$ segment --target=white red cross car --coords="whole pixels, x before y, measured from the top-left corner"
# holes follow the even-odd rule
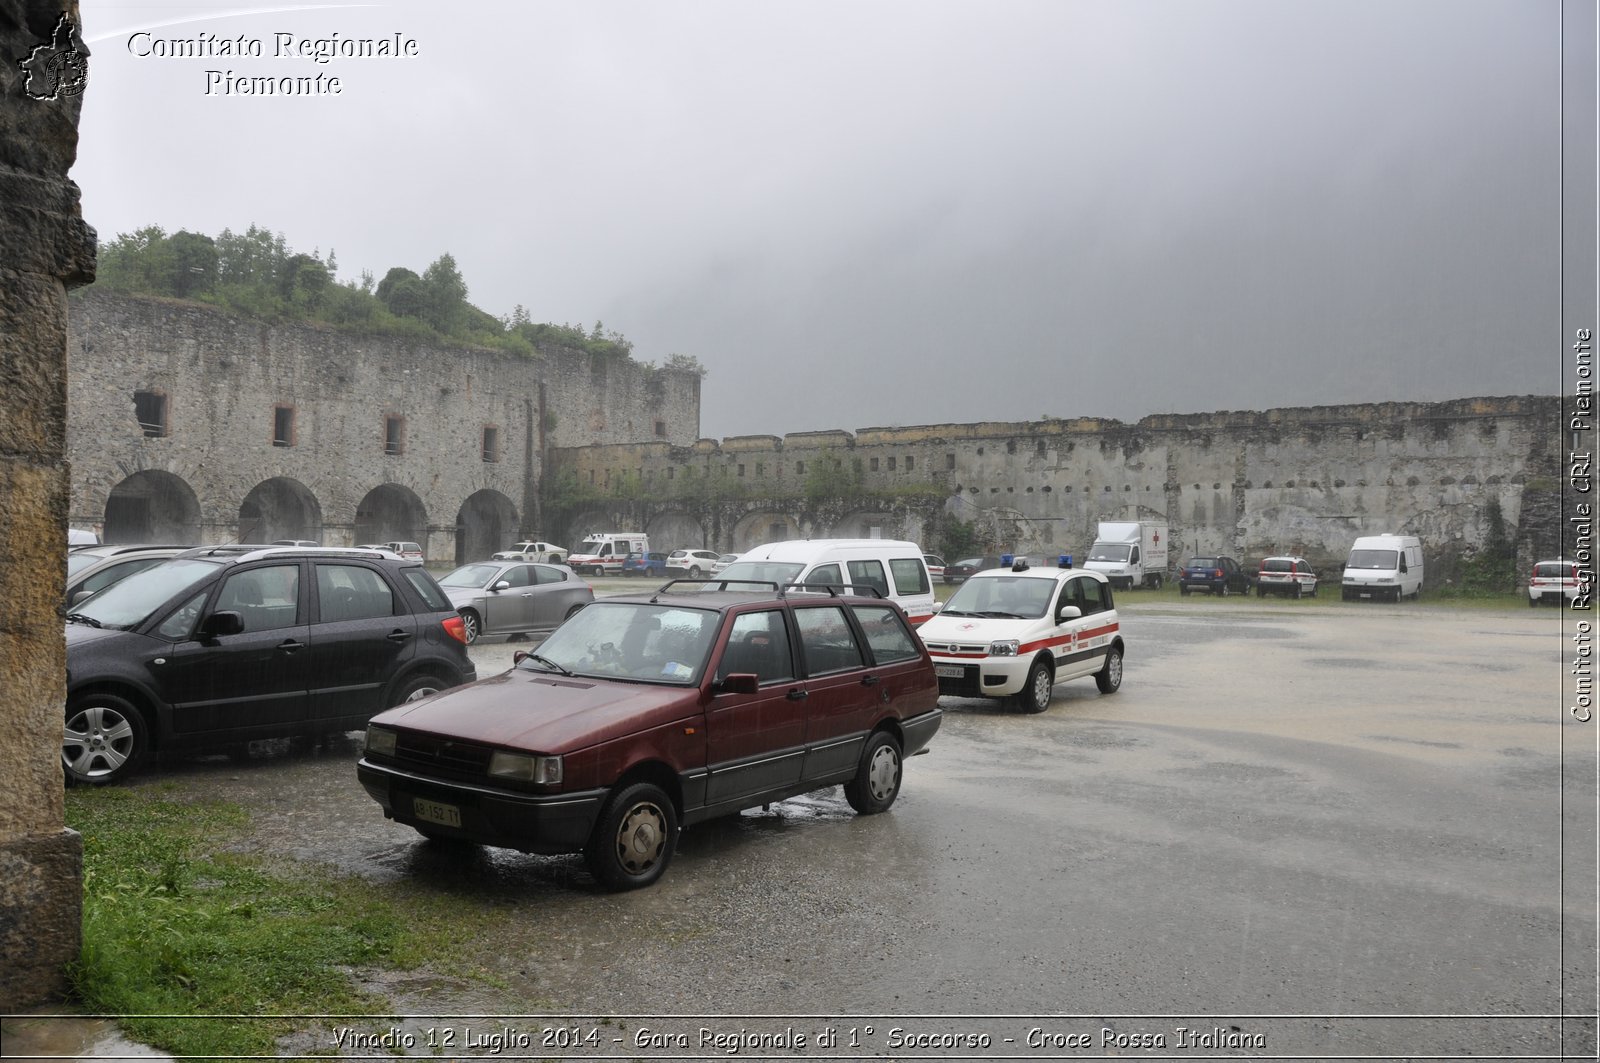
[[[1055,683],[1092,675],[1102,693],[1114,693],[1121,684],[1124,646],[1109,580],[1098,572],[1032,565],[1025,559],[1006,559],[1004,566],[975,572],[919,632],[934,662],[942,696],[1007,698],[1025,711],[1043,712],[1049,705]]]

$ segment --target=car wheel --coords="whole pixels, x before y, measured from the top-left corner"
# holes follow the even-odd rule
[[[412,678],[401,687],[395,697],[391,699],[391,705],[398,705],[416,701],[446,689],[446,685],[434,676],[428,675],[420,675]]]
[[[1297,599],[1301,598],[1303,593],[1302,587],[1298,583],[1294,585],[1293,597]]]
[[[122,697],[98,692],[75,699],[67,706],[61,757],[66,778],[73,783],[103,784],[117,781],[134,771],[145,752],[148,740],[146,724],[138,709]]]
[[[585,603],[578,603],[569,608],[564,617],[564,619],[569,619],[584,608]]]
[[[1216,588],[1215,593],[1220,597],[1226,597],[1228,594],[1228,589],[1225,581]]]
[[[1191,593],[1191,588],[1185,584],[1180,584],[1180,596],[1189,596]]]
[[[1262,598],[1264,599],[1267,593],[1266,588],[1258,585],[1257,590],[1258,598]]]
[[[618,890],[638,888],[652,884],[663,874],[675,850],[678,828],[675,808],[666,793],[652,783],[640,782],[629,786],[614,795],[602,811],[585,852],[585,859],[592,874],[606,887]]]
[[[460,610],[464,630],[463,633],[466,644],[471,645],[477,641],[481,633],[481,621],[476,612],[470,609]]]
[[[876,731],[868,740],[861,756],[855,777],[844,784],[845,797],[852,808],[859,814],[875,814],[887,810],[895,801],[901,784],[902,762],[900,745],[893,735],[885,731]]]
[[[1025,712],[1040,713],[1049,708],[1053,685],[1053,669],[1044,659],[1040,658],[1034,661],[1028,673],[1025,685],[1016,697],[1016,705]]]
[[[702,574],[701,569],[697,566],[692,566],[689,571],[689,577],[692,579],[700,579]]]
[[[1095,680],[1099,691],[1103,694],[1113,694],[1120,688],[1123,674],[1123,655],[1121,650],[1113,647],[1108,653],[1105,663],[1100,671],[1095,674]]]

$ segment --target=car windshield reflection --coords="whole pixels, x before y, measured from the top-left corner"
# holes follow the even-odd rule
[[[486,564],[469,564],[460,567],[437,581],[442,587],[473,588],[483,588],[502,570],[503,566]]]
[[[943,615],[968,615],[998,618],[1035,619],[1044,616],[1057,585],[1057,579],[1025,576],[973,579],[963,584],[950,599],[943,611]]]
[[[690,686],[699,680],[715,636],[719,614],[709,610],[647,604],[597,602],[579,611],[539,646],[537,656],[523,659],[518,668],[536,671],[564,671],[575,675]]]
[[[72,612],[106,628],[130,628],[139,625],[166,603],[216,571],[218,562],[202,559],[186,559],[171,561],[140,572],[111,586],[74,606]]]

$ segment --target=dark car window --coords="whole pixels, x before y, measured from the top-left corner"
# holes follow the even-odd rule
[[[823,606],[796,609],[796,621],[805,655],[808,674],[815,675],[862,667],[864,662],[860,646],[840,606]]]
[[[512,588],[518,588],[530,586],[534,583],[533,574],[529,566],[514,566],[505,570],[496,581],[496,584],[503,581],[509,583]]]
[[[267,566],[235,572],[226,577],[214,611],[236,611],[243,617],[245,632],[255,632],[293,626],[297,620],[300,564]]]
[[[156,630],[157,635],[162,638],[174,642],[186,641],[191,637],[197,620],[200,615],[209,592],[209,588],[200,592],[188,600],[163,621]]]
[[[1217,567],[1217,560],[1210,557],[1196,557],[1189,560],[1188,567],[1193,568],[1200,568],[1213,569]]]
[[[374,570],[359,566],[317,564],[317,582],[322,621],[330,622],[391,616],[395,613],[394,594],[385,580]]]
[[[562,582],[568,579],[568,573],[564,570],[548,566],[536,565],[530,568],[537,584],[552,584]]]
[[[882,563],[876,559],[848,561],[849,583],[857,587],[870,587],[878,591],[880,596],[885,597],[889,596],[889,588]]]
[[[860,624],[877,663],[882,664],[915,658],[920,655],[911,635],[895,610],[882,606],[861,606],[853,606],[853,611]]]
[[[1066,604],[1078,605],[1082,615],[1087,616],[1104,610],[1105,606],[1101,593],[1099,581],[1086,577],[1078,577],[1069,581],[1069,596]]]
[[[757,675],[762,683],[793,680],[794,671],[786,618],[780,609],[740,614],[734,619],[726,648],[716,674],[718,679],[737,673],[752,673]]]
[[[436,611],[454,611],[448,598],[422,566],[403,569],[403,574],[429,608]]]
[[[839,565],[835,563],[815,567],[805,578],[805,582],[809,584],[826,585],[840,585],[844,583]]]

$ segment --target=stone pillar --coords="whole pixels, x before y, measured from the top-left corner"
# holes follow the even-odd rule
[[[64,641],[57,606],[64,591],[69,472],[65,458],[67,289],[93,280],[95,235],[81,218],[78,188],[65,177],[76,156],[78,116],[87,67],[75,0],[0,0],[0,323],[0,603],[0,776],[0,1013],[50,1002],[65,990],[63,965],[77,957],[81,937],[82,839],[64,826],[63,777],[59,757],[63,721]]]

